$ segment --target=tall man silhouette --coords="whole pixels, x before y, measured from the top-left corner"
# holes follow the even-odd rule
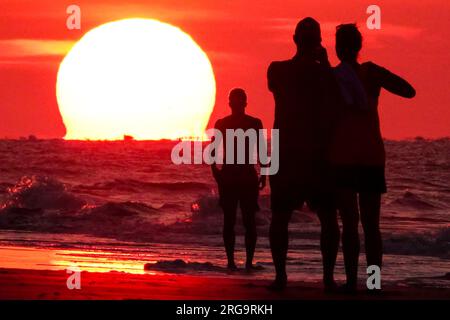
[[[332,127],[333,111],[336,107],[338,88],[329,63],[326,50],[321,44],[321,34],[319,22],[309,17],[298,22],[293,39],[297,47],[297,54],[290,60],[272,62],[268,70],[268,86],[274,97],[275,103],[275,113],[274,128],[279,130],[279,157],[280,165],[278,173],[270,177],[272,219],[270,229],[270,244],[277,277],[270,287],[275,290],[283,290],[287,283],[286,262],[288,247],[288,224],[293,211],[306,202],[312,210],[317,212],[321,223],[321,248],[323,260],[323,277],[325,289],[334,289],[336,285],[333,278],[333,272],[338,249],[340,235],[336,212],[331,195],[331,187],[329,181],[328,150]]]

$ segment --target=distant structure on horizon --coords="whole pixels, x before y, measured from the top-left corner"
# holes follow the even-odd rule
[[[124,141],[133,141],[134,139],[134,137],[130,135],[124,135],[123,138]]]

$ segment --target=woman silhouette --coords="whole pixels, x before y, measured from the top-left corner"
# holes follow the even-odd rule
[[[367,265],[378,265],[381,269],[382,261],[382,241],[379,227],[381,195],[386,192],[385,173],[385,151],[380,129],[378,111],[378,99],[382,88],[397,95],[407,98],[415,97],[415,90],[410,84],[398,76],[372,62],[358,63],[358,54],[362,47],[362,36],[355,24],[343,24],[337,27],[336,38],[336,53],[341,62],[335,69],[335,73],[338,80],[345,106],[340,110],[332,145],[331,150],[331,157],[335,170],[338,199],[338,204],[343,226],[342,241],[347,282],[343,289],[350,292],[355,292],[357,287],[357,276],[359,252],[360,248],[359,242],[358,225],[360,216],[365,238],[365,248]]]

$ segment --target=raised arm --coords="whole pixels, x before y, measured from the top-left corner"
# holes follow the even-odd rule
[[[392,93],[406,98],[413,98],[416,94],[415,89],[405,80],[399,76],[382,67],[377,66],[377,72],[380,83],[380,86]]]

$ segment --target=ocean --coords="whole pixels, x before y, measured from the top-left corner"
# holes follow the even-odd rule
[[[258,241],[255,260],[263,269],[252,274],[242,272],[228,273],[225,268],[226,260],[222,242],[222,214],[218,205],[217,188],[207,165],[175,165],[171,163],[170,153],[175,141],[124,141],[0,140],[0,267],[63,269],[74,266],[87,271],[112,271],[139,273],[178,273],[237,277],[272,278],[274,274],[269,248],[268,233],[270,220],[269,189],[265,188],[260,197],[260,211],[257,215]],[[386,141],[388,194],[383,196],[381,225],[385,252],[382,281],[400,284],[450,288],[450,139],[429,140],[419,139],[402,141]],[[289,279],[316,282],[321,280],[321,258],[319,248],[319,223],[316,215],[302,207],[293,216],[290,226],[290,248],[288,262]],[[236,227],[238,265],[242,268],[245,261],[242,224],[239,218]],[[342,256],[340,251],[336,273],[338,279],[344,279]],[[360,279],[365,280],[365,259],[363,249],[360,259]]]

